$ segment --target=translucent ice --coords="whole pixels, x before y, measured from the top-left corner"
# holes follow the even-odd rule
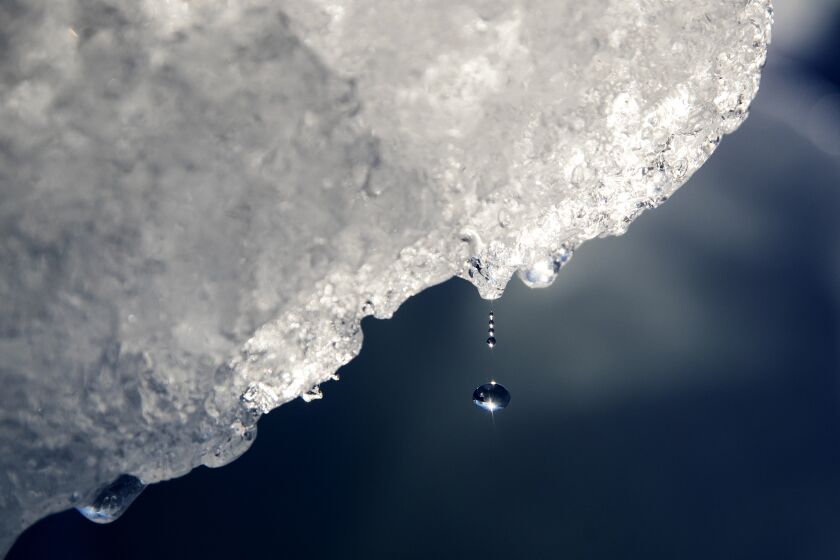
[[[589,238],[621,233],[639,213],[664,201],[744,119],[764,62],[771,18],[768,0],[633,1],[513,0],[343,0],[222,1],[150,0],[15,0],[0,3],[0,435],[0,551],[23,526],[50,512],[90,502],[100,488],[127,472],[151,483],[185,473],[198,464],[227,464],[249,447],[259,415],[312,390],[359,352],[362,316],[388,317],[410,295],[457,274],[472,281],[484,297],[496,298],[517,269],[533,286],[550,284],[559,259]]]

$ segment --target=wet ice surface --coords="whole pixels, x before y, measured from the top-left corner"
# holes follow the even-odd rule
[[[127,473],[150,483],[185,473],[198,464],[223,465],[248,449],[259,415],[298,396],[321,398],[320,384],[358,352],[362,316],[388,317],[405,298],[456,274],[472,280],[484,297],[496,298],[517,269],[534,286],[547,285],[581,241],[622,232],[639,213],[660,203],[709,157],[722,136],[740,125],[756,89],[769,35],[770,14],[767,0],[719,0],[672,5],[668,2],[477,1],[451,2],[297,1],[92,3],[6,2],[0,10],[0,331],[0,551],[21,528],[49,512],[94,503],[101,488]]]

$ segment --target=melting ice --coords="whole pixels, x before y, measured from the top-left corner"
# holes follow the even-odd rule
[[[639,213],[664,201],[745,118],[765,56],[771,19],[768,0],[699,0],[674,6],[672,0],[582,2],[577,0],[372,0],[110,1],[108,10],[93,10],[82,0],[0,3],[0,75],[0,382],[0,551],[31,521],[67,506],[73,491],[96,492],[116,473],[132,473],[150,483],[184,474],[199,464],[222,466],[249,448],[259,416],[323,382],[360,351],[362,316],[388,317],[410,295],[456,275],[471,280],[485,298],[497,298],[516,270],[534,287],[553,281],[558,254],[594,237],[621,233]]]

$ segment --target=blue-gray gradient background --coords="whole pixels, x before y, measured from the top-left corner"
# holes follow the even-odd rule
[[[831,2],[791,0],[778,26],[761,90],[749,120],[667,204],[639,219],[624,237],[588,242],[548,290],[528,290],[515,280],[496,307],[498,345],[491,353],[483,344],[488,306],[466,282],[453,280],[410,299],[390,321],[365,320],[362,354],[340,372],[342,380],[325,384],[323,401],[290,403],[261,419],[255,446],[237,462],[217,470],[199,468],[187,477],[149,487],[119,521],[98,527],[71,510],[45,519],[20,536],[8,559],[43,558],[281,558],[298,559],[454,558],[697,559],[840,559],[840,108],[840,10]],[[473,388],[493,377],[511,389],[512,404],[492,420],[469,401]]]

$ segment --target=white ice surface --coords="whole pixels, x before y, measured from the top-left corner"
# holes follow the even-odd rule
[[[456,274],[472,280],[485,298],[497,297],[515,270],[534,285],[546,285],[583,240],[622,232],[639,213],[661,203],[707,159],[723,136],[741,124],[757,88],[770,30],[769,0],[427,0],[280,0],[139,0],[14,0],[0,4],[0,512],[0,552],[27,525],[47,513],[90,502],[98,488],[125,472],[151,482],[182,475],[199,464],[224,465],[248,449],[259,416],[322,383],[359,351],[362,316],[388,317],[407,297]]]

